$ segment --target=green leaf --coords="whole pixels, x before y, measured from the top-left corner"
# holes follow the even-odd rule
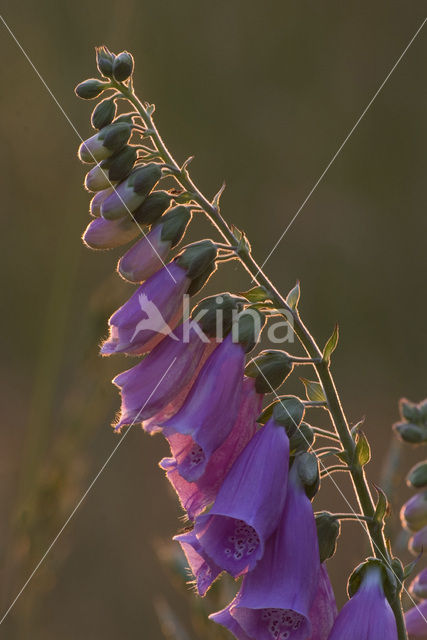
[[[335,349],[338,343],[339,335],[339,328],[337,323],[331,336],[328,340],[324,348],[322,357],[324,362],[329,363],[331,355]]]
[[[351,429],[351,434],[353,438],[354,439],[355,439],[357,434],[358,434],[360,427],[364,424],[365,420],[365,417],[364,417],[356,423]]]
[[[383,523],[385,518],[389,515],[390,511],[390,507],[387,496],[383,490],[378,486],[374,484],[375,487],[378,494],[378,499],[374,515],[374,520],[379,523]]]
[[[265,287],[261,286],[256,286],[245,292],[241,292],[238,294],[244,297],[250,302],[256,303],[260,302],[264,302],[270,299],[269,295]]]
[[[307,398],[309,401],[318,402],[325,402],[326,400],[322,385],[316,381],[311,381],[304,378],[300,378],[304,385]]]
[[[291,309],[296,309],[300,298],[300,286],[299,281],[298,281],[294,288],[288,293],[286,300],[287,303]]]
[[[365,435],[361,430],[356,436],[355,461],[363,467],[369,462],[371,456],[370,447]]]
[[[222,195],[226,187],[226,184],[224,180],[221,187],[214,197],[212,201],[212,204],[216,210],[219,210],[219,202]],[[233,225],[232,230],[234,235],[236,235],[235,232],[235,228]]]
[[[403,579],[404,580],[405,580],[410,577],[419,561],[422,555],[422,553],[420,553],[417,558],[416,558],[404,568]]]

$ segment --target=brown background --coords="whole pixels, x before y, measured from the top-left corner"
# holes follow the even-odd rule
[[[226,178],[222,213],[251,237],[255,255],[262,262],[424,18],[423,2],[282,2],[172,0],[104,2],[5,2],[2,14],[81,136],[90,135],[89,106],[76,99],[72,90],[79,81],[95,73],[93,47],[104,42],[113,50],[129,49],[136,57],[136,85],[141,96],[157,104],[157,123],[179,161],[194,153],[192,174],[206,194],[212,195]],[[75,156],[79,139],[5,28],[0,25],[2,82],[1,100],[2,254],[2,435],[0,476],[3,609],[10,603],[117,442],[108,425],[119,405],[109,378],[130,364],[120,359],[100,360],[96,345],[105,333],[107,315],[128,296],[127,286],[112,274],[116,255],[92,253],[82,247],[79,237],[87,222],[88,197],[81,188],[83,172]],[[268,263],[267,271],[285,293],[298,279],[302,280],[302,316],[322,343],[339,320],[342,336],[333,364],[345,407],[352,423],[366,415],[366,431],[373,445],[374,461],[369,468],[370,479],[378,481],[390,438],[390,424],[397,419],[397,400],[402,394],[419,401],[426,395],[425,280],[426,215],[425,210],[427,33],[424,29]],[[4,637],[41,639],[162,638],[152,601],[161,595],[179,609],[186,625],[190,616],[186,599],[175,592],[153,549],[159,540],[167,539],[178,529],[179,508],[155,463],[167,451],[161,439],[150,439],[135,428],[117,452],[3,625]],[[330,565],[339,602],[343,602],[346,576],[366,551],[357,525],[346,523],[339,553]],[[248,289],[247,275],[233,265],[222,268],[208,291]],[[318,499],[319,508],[349,510],[328,480]],[[422,454],[404,454],[403,471]],[[209,227],[196,222],[195,235],[207,234]],[[410,493],[403,488],[395,496],[396,506]],[[301,393],[301,385],[294,380],[287,388]],[[347,496],[350,488],[337,476]]]

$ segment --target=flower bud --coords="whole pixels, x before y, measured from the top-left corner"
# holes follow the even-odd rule
[[[422,417],[419,405],[413,403],[406,399],[402,398],[399,404],[400,412],[403,418],[407,421],[411,423],[420,424],[422,421]]]
[[[131,76],[134,67],[134,63],[133,56],[129,52],[125,51],[115,57],[113,64],[113,76],[115,80],[120,82],[124,81]]]
[[[307,452],[296,455],[294,464],[297,465],[297,469],[298,475],[305,489],[306,494],[311,500],[317,492],[320,485],[320,478],[317,455]]]
[[[101,210],[100,210],[102,202],[114,191],[114,187],[109,187],[109,188],[96,192],[91,201],[89,207],[89,212],[92,217],[99,217],[101,214]]]
[[[113,63],[115,56],[109,50],[105,45],[100,47],[96,47],[96,54],[97,66],[100,73],[104,76],[110,78],[112,77]]]
[[[407,477],[407,484],[417,489],[422,488],[427,486],[427,461],[423,461],[413,467],[410,471]]]
[[[134,216],[137,221],[147,225],[151,225],[159,219],[169,206],[173,197],[173,196],[166,191],[157,190],[148,194],[142,203],[134,212]]]
[[[414,444],[418,444],[427,442],[427,429],[425,426],[417,425],[412,423],[404,422],[393,424],[393,428],[398,436],[401,440],[407,443]]]
[[[110,249],[126,244],[136,238],[141,231],[131,218],[114,221],[109,221],[102,218],[96,218],[90,222],[83,235],[83,241],[90,248],[99,250]]]
[[[125,146],[118,152],[109,158],[103,161],[102,165],[108,168],[108,173],[110,181],[121,181],[127,177],[131,172],[137,157],[137,153],[135,147],[131,146]]]
[[[179,205],[172,208],[164,214],[157,224],[161,227],[161,240],[170,243],[171,249],[179,243],[182,238],[191,219],[192,215],[190,210],[187,206]]]
[[[162,240],[162,227],[159,225],[150,231],[146,236],[139,239],[119,261],[117,269],[121,276],[127,281],[135,283],[140,283],[146,280],[163,267],[171,246],[170,242]]]
[[[132,178],[133,188],[136,193],[145,197],[147,196],[161,178],[161,169],[158,163],[149,163],[137,169],[134,173]]]
[[[91,123],[94,128],[99,130],[111,124],[116,114],[116,104],[114,99],[108,98],[99,102],[92,112]]]
[[[242,311],[246,300],[242,298],[226,292],[203,299],[192,311],[191,318],[196,321],[206,335],[211,338],[220,338],[226,336],[231,330],[235,313]]]
[[[105,190],[109,187],[114,186],[114,183],[110,180],[108,170],[101,165],[103,164],[96,164],[86,175],[84,184],[86,189],[93,192]]]
[[[420,600],[424,600],[427,599],[427,569],[424,569],[412,582],[410,586],[409,591],[414,597]]]
[[[309,450],[315,440],[315,436],[312,428],[308,423],[302,422],[299,427],[292,435],[290,438],[290,451],[292,455],[303,452]]]
[[[427,525],[427,491],[415,495],[403,505],[400,514],[402,525],[408,529],[415,532],[418,531]]]
[[[159,175],[160,170],[157,165],[150,164],[142,167],[136,167],[129,177],[118,185],[114,193],[104,200],[101,206],[101,215],[106,219],[112,220],[124,217],[130,212],[134,212],[142,203],[146,196],[145,190],[141,190],[141,183],[144,182],[146,189],[150,190],[157,180]],[[136,188],[136,184],[140,188],[139,192]],[[138,216],[137,221],[142,222]]]
[[[427,525],[414,534],[409,540],[408,547],[411,553],[416,556],[422,553],[427,552]]]
[[[289,437],[292,437],[303,420],[305,409],[304,405],[300,399],[292,395],[287,396],[282,396],[274,407],[272,415],[276,423],[277,423],[284,427]]]
[[[131,125],[125,122],[113,122],[112,124],[105,127],[81,144],[78,151],[78,156],[81,161],[85,163],[94,163],[105,159],[117,152],[126,144],[130,137],[132,132]]]
[[[340,521],[333,515],[326,511],[321,511],[323,512],[316,513],[315,516],[318,538],[320,561],[322,563],[332,557],[336,551],[337,541],[341,531]]]
[[[283,351],[271,349],[263,351],[250,361],[246,368],[245,373],[247,376],[255,378],[255,388],[258,393],[269,393],[281,386],[293,369],[293,364],[289,355]]]
[[[181,253],[177,256],[176,261],[178,265],[187,270],[187,276],[193,280],[203,273],[216,258],[217,254],[217,249],[212,240],[208,239],[193,243],[185,247]]]
[[[265,315],[257,309],[246,309],[239,313],[233,327],[233,338],[242,345],[247,353],[248,353],[255,347],[258,342],[266,320]]]
[[[98,79],[92,78],[84,81],[76,86],[75,91],[76,95],[81,98],[89,100],[98,97],[104,90],[108,85],[108,84]]]

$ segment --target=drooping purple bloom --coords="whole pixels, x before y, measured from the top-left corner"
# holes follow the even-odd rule
[[[258,640],[307,640],[311,632],[309,613],[318,587],[320,566],[316,527],[311,502],[307,497],[298,475],[297,469],[293,466],[289,477],[285,507],[282,511],[277,528],[267,543],[264,554],[253,570],[244,577],[240,591],[227,609],[231,617],[249,637]],[[224,612],[210,616],[214,621],[221,622],[224,618]]]
[[[106,249],[111,249],[126,244],[134,239],[141,233],[139,228],[131,218],[114,221],[106,220],[102,218],[96,218],[89,223],[83,234],[83,241],[89,248],[101,250]]]
[[[187,532],[185,541],[180,543],[185,554],[190,568],[194,576],[194,583],[200,596],[204,596],[206,592],[223,570],[213,562],[210,558],[205,555],[201,546],[193,532]]]
[[[427,600],[425,600],[410,609],[405,613],[405,619],[407,631],[410,636],[416,638],[427,638]]]
[[[158,225],[131,247],[118,263],[118,271],[123,278],[131,282],[142,282],[147,279],[155,273],[162,267],[171,247],[171,242],[167,241],[162,241],[162,226]]]
[[[164,409],[180,395],[183,390],[189,390],[188,386],[192,381],[206,351],[211,349],[211,343],[203,342],[195,330],[190,327],[188,334],[188,341],[183,339],[184,326],[180,325],[173,332],[178,341],[167,335],[141,362],[132,368],[118,375],[113,381],[121,390],[122,403],[120,417],[115,429],[119,430],[125,425],[142,422],[154,416]]]
[[[427,526],[421,529],[414,534],[410,539],[408,545],[411,552],[415,555],[417,555],[427,549]]]
[[[356,593],[344,606],[337,617],[328,640],[375,640],[397,640],[398,638],[395,618],[392,610],[384,593],[382,582],[381,569],[377,566],[371,566],[366,569],[360,587]]]
[[[173,465],[187,482],[193,482],[201,477],[212,454],[224,441],[229,434],[236,419],[239,408],[245,359],[244,348],[238,343],[234,343],[230,333],[207,360],[182,407],[175,415],[163,424],[163,433],[169,441],[175,459],[169,463],[168,469]]]
[[[128,301],[109,318],[110,336],[102,345],[101,352],[104,356],[114,353],[140,354],[147,353],[167,335],[170,335],[182,316],[182,298],[189,286],[191,281],[187,276],[187,272],[175,262],[171,262],[156,273],[138,288]]]
[[[193,520],[198,515],[211,503],[215,500],[217,493],[234,462],[256,431],[256,419],[260,414],[262,403],[262,395],[257,393],[255,389],[255,382],[253,378],[245,378],[243,382],[241,400],[238,415],[230,433],[224,442],[212,455],[209,460],[203,475],[195,482],[189,482],[182,477],[178,470],[175,458],[165,458],[160,464],[167,472],[167,477],[178,494],[183,509],[187,511],[189,518]],[[192,436],[182,436],[182,438],[189,438]]]
[[[276,528],[283,509],[286,493],[289,457],[289,441],[284,428],[277,425],[272,419],[256,433],[236,460],[225,478],[212,507],[208,513],[197,516],[193,532],[205,554],[217,565],[235,577],[252,570],[263,555],[266,541]],[[178,541],[192,543],[187,534],[177,537]]]
[[[337,615],[337,608],[334,594],[327,570],[326,565],[322,564],[320,568],[319,579],[316,594],[310,609],[309,616],[312,626],[312,634],[309,640],[327,640]]]
[[[410,586],[410,593],[418,599],[422,600],[427,599],[427,568],[423,569],[415,578],[412,582]]]

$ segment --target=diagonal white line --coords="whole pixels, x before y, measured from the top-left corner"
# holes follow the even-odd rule
[[[0,19],[14,41],[26,59],[29,63],[40,80],[54,101],[81,142],[85,142],[77,129],[40,73],[30,58],[1,14]],[[114,191],[120,200],[127,212],[135,223],[143,236],[146,238],[151,247],[167,271],[174,282],[176,282],[176,280],[171,272],[141,226],[136,219],[133,214],[127,206],[123,199],[110,180],[108,180],[110,186]],[[96,159],[91,151],[89,152],[93,160],[97,163]]]
[[[324,464],[321,459],[318,458],[319,466],[321,466],[326,473],[323,477],[328,477],[332,482],[359,523],[365,531],[367,525],[354,510],[352,506],[327,468]],[[401,582],[403,589],[426,623],[427,625],[427,619],[423,614],[421,610],[404,585],[400,580],[396,573],[387,559],[374,541],[372,541],[375,547],[382,557],[384,561],[395,577],[398,583]],[[293,417],[284,405],[281,399],[273,388],[255,360],[253,358],[250,362],[254,363],[260,373],[269,386],[271,391],[294,424],[297,429],[299,428]],[[300,431],[307,445],[311,446],[304,434]]]
[[[24,591],[40,567],[55,544],[73,517],[112,458],[125,439],[141,413],[175,362],[177,358],[175,357],[170,364],[138,413],[110,454],[95,476],[82,496],[72,511],[55,537],[52,541],[26,581],[0,620],[0,625],[2,624]]]
[[[398,58],[373,96],[337,150],[299,208],[261,265],[255,276],[253,277],[252,282],[254,282],[257,276],[270,258],[284,237],[323,179],[360,123],[387,82],[409,49],[421,31],[427,21],[426,17],[410,40],[401,54]]]

